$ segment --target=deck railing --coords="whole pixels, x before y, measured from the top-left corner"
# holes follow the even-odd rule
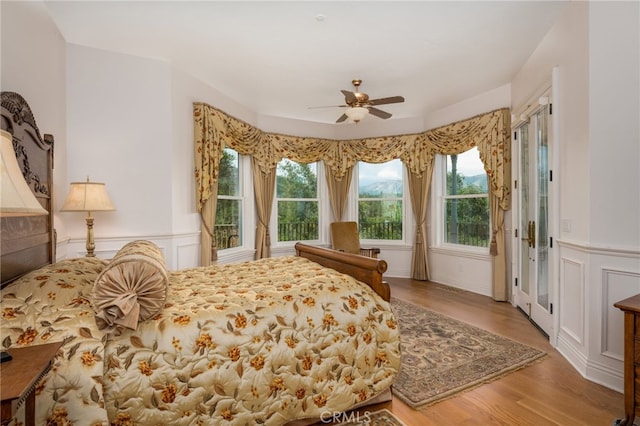
[[[448,222],[446,241],[450,243],[481,247],[488,247],[490,238],[490,228],[488,224],[468,223],[458,221],[455,225],[455,233],[452,222]],[[372,222],[360,224],[359,233],[361,239],[396,240],[402,240],[402,222],[382,221],[384,222]],[[318,226],[317,222],[290,222],[278,224],[278,241],[294,241],[317,240],[319,236]],[[215,238],[218,249],[231,248],[239,246],[240,242],[238,225],[234,224],[216,225],[214,229]]]
[[[477,247],[488,247],[490,238],[490,226],[486,224],[463,222],[458,221],[454,223],[448,220],[446,229],[447,231],[446,242]]]

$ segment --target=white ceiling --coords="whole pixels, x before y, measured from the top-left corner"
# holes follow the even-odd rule
[[[405,103],[379,106],[397,118],[424,117],[430,112],[507,84],[531,54],[566,6],[566,1],[334,1],[257,1],[137,1],[45,1],[47,7],[67,42],[144,57],[164,60],[206,82],[232,99],[259,114],[327,123],[335,122],[345,109],[336,107],[310,109],[311,106],[332,106],[345,104],[340,89],[352,90],[351,79],[363,79],[361,90],[373,98],[401,95],[406,99]]]

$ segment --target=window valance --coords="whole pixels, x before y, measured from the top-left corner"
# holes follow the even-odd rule
[[[397,158],[401,159],[409,173],[409,186],[414,207],[419,206],[414,212],[417,219],[412,261],[412,278],[422,280],[429,278],[427,246],[426,208],[435,154],[451,155],[461,153],[477,145],[488,178],[492,232],[490,253],[493,257],[493,297],[497,300],[508,300],[508,284],[506,274],[506,250],[504,230],[504,212],[510,209],[510,184],[511,163],[510,154],[510,114],[508,109],[500,109],[421,133],[349,140],[337,140],[266,133],[205,103],[194,103],[195,174],[197,210],[203,213],[203,224],[212,227],[215,219],[215,205],[219,164],[224,148],[229,147],[241,154],[251,156],[254,176],[254,188],[259,207],[256,234],[256,255],[260,258],[269,256],[270,238],[268,228],[268,219],[275,182],[274,176],[278,162],[284,157],[301,163],[324,162],[329,184],[348,179],[356,162],[381,163]],[[203,264],[209,264],[208,249],[212,246],[210,237],[202,231]],[[268,189],[256,186],[256,182],[269,182]]]
[[[436,153],[448,155],[461,153],[477,145],[488,176],[492,193],[499,201],[501,210],[510,209],[510,114],[507,108],[500,109],[421,133],[348,140],[335,140],[319,138],[294,136],[265,132],[216,108],[204,103],[194,103],[195,175],[197,208],[199,212],[212,193],[212,188],[218,177],[218,166],[224,148],[229,147],[244,155],[252,156],[260,169],[266,176],[274,172],[279,161],[284,157],[298,162],[309,163],[322,160],[338,181],[359,161],[379,164],[399,157],[410,173],[418,177],[430,168]]]

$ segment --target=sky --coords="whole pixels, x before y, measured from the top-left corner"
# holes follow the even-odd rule
[[[457,158],[457,173],[468,177],[486,173],[485,172],[484,167],[481,161],[479,156],[479,152],[476,147],[470,150],[458,155]],[[451,170],[451,165],[450,158],[448,158],[447,163],[447,170]]]
[[[360,185],[365,185],[377,181],[385,181],[402,180],[403,172],[403,164],[398,158],[389,162],[380,164],[371,164],[362,162],[358,163],[359,171],[359,181]],[[476,147],[470,150],[458,155],[457,164],[457,169],[458,173],[468,177],[485,173],[484,168],[479,156],[479,152]],[[447,169],[451,170],[451,164],[450,159],[447,159]]]
[[[400,160],[397,159],[390,162],[381,164],[377,164],[359,163],[359,179],[360,183],[368,184],[374,181],[387,180],[402,180],[403,166]],[[474,148],[462,154],[459,154],[457,160],[457,172],[468,177],[486,173],[480,159],[478,149]],[[451,169],[450,159],[448,159],[448,170]]]
[[[359,185],[366,185],[372,182],[384,180],[402,180],[403,164],[398,158],[389,162],[380,164],[358,163],[359,181]]]

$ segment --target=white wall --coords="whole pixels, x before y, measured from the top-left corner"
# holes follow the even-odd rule
[[[206,102],[249,122],[255,121],[255,115],[194,78],[163,61],[148,59],[70,44],[67,53],[68,121],[69,146],[68,165],[69,180],[84,180],[88,174],[92,180],[106,182],[108,191],[116,208],[116,212],[96,212],[94,229],[96,241],[96,255],[107,258],[112,256],[125,242],[140,238],[152,240],[163,250],[170,268],[195,266],[198,262],[199,216],[195,208],[193,149],[193,101]],[[79,213],[65,213],[69,231],[69,256],[82,255],[84,251],[85,233],[83,215]]]
[[[593,244],[638,250],[640,246],[640,164],[640,34],[639,30],[640,6],[639,2],[592,2],[590,9],[589,92],[590,119],[589,124],[590,148],[589,169],[589,241]]]
[[[54,150],[53,194],[55,207],[60,208],[66,194],[66,68],[65,54],[66,44],[43,4],[28,2],[0,2],[1,59],[0,86],[1,91],[12,91],[21,94],[30,106],[42,134],[53,134],[55,139]],[[59,219],[59,215],[54,214],[54,223],[58,231],[64,232],[64,225]]]
[[[119,248],[122,239],[130,240],[141,238],[170,236],[171,227],[172,199],[171,187],[172,173],[171,67],[167,63],[145,59],[69,44],[67,48],[67,173],[68,181],[83,181],[89,176],[91,180],[105,183],[116,211],[110,212],[94,212],[94,231],[96,238],[96,255],[105,257],[110,256],[113,250]],[[60,237],[71,239],[68,256],[83,255],[85,226],[83,213],[61,213],[62,220],[67,224],[68,234]],[[117,240],[106,244],[100,241],[105,238]]]
[[[639,4],[635,2],[571,2],[565,15],[556,24],[514,79],[512,85],[512,106],[515,111],[526,105],[526,101],[551,79],[552,68],[557,65],[558,73],[554,111],[558,126],[558,170],[554,170],[554,189],[557,195],[558,217],[553,218],[556,228],[552,260],[559,281],[551,283],[557,290],[553,299],[556,310],[556,322],[552,338],[558,349],[585,377],[618,390],[622,390],[622,313],[611,306],[618,300],[640,292],[640,200],[638,163],[640,159],[639,104]]]
[[[622,338],[623,314],[612,306],[615,302],[640,292],[640,146],[640,2],[591,2],[589,12],[590,40],[589,59],[589,148],[589,230],[586,284],[587,316],[584,321],[587,330],[586,353],[586,376],[619,389],[623,388],[622,377],[623,343]],[[573,255],[570,249],[566,253]]]

